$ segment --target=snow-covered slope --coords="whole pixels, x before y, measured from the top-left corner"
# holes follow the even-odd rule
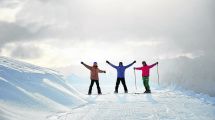
[[[31,110],[39,110],[56,112],[69,110],[73,107],[87,103],[80,97],[81,95],[72,87],[67,85],[60,74],[55,71],[45,68],[40,67],[26,63],[4,57],[0,57],[0,119],[11,119],[20,114],[21,116],[21,109],[26,111]],[[22,117],[27,118],[25,115]],[[13,109],[19,109],[18,111]]]
[[[128,94],[114,94],[112,93],[104,95],[98,96],[88,96],[89,103],[82,107],[79,107],[69,112],[63,112],[56,114],[50,115],[47,120],[215,120],[215,109],[214,102],[210,103],[204,101],[205,96],[201,95],[201,99],[197,98],[192,95],[186,95],[186,93],[178,91],[173,91],[169,89],[160,89],[156,90],[153,88],[152,94],[134,94],[130,93]]]

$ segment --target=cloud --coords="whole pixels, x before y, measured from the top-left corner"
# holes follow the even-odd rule
[[[150,51],[158,51],[161,55],[169,52],[182,53],[190,53],[198,51],[202,51],[206,53],[213,50],[214,38],[215,33],[214,15],[213,13],[214,7],[212,6],[215,2],[208,0],[204,1],[198,0],[184,1],[178,0],[174,1],[170,0],[160,1],[148,1],[136,0],[138,1],[119,0],[115,1],[111,0],[105,0],[101,1],[97,0],[89,1],[86,0],[82,1],[70,1],[64,0],[60,1],[54,0],[40,0],[32,1],[14,0],[11,2],[7,2],[3,0],[4,6],[19,6],[18,3],[23,3],[22,7],[16,15],[16,22],[12,23],[1,23],[1,43],[16,41],[31,41],[37,39],[37,40],[49,38],[51,44],[56,47],[63,47],[69,43],[70,47],[76,47],[72,44],[82,43],[88,41],[94,41],[94,43],[98,43],[102,41],[105,41],[111,45],[111,43],[119,46],[124,45],[123,42],[138,46],[132,46],[131,51],[141,50],[146,44],[149,46],[150,42],[156,43],[154,42],[167,43],[149,47],[148,48],[147,50],[154,49]]]
[[[41,59],[42,56],[43,58],[43,52],[44,54],[43,50],[40,45],[36,44],[34,43],[36,42],[26,42],[18,41],[16,42],[8,43],[2,47],[0,54],[4,56],[13,57],[17,59],[23,60],[25,61],[32,60],[36,60]]]
[[[29,45],[27,46],[23,45],[19,45],[15,47],[11,53],[11,56],[21,59],[36,59],[41,57],[42,56],[42,52],[41,49],[33,45],[29,46]]]
[[[214,2],[210,0],[202,1],[201,0],[195,1],[187,1],[175,0],[177,1],[165,0],[164,2],[156,1],[142,1],[140,0],[131,2],[131,1],[118,0],[116,1],[110,0],[98,1],[100,0],[86,1],[88,0],[80,1],[70,1],[64,0],[60,1],[54,0],[46,0],[44,1],[39,0],[35,1],[26,1],[21,10],[16,15],[16,23],[11,24],[11,26],[15,26],[15,29],[11,28],[3,33],[5,41],[12,41],[11,39],[32,41],[36,38],[37,40],[49,38],[50,42],[49,42],[52,46],[60,48],[67,47],[76,47],[77,43],[82,44],[85,42],[100,43],[101,41],[105,41],[111,46],[119,46],[119,48],[125,46],[129,48],[124,52],[135,52],[135,56],[142,55],[135,51],[150,51],[144,53],[158,56],[160,54],[167,54],[170,52],[175,54],[192,53],[198,51],[202,51],[205,53],[212,50],[214,42],[213,40],[215,33],[213,7]],[[11,35],[6,34],[14,31],[17,37],[9,36]],[[159,42],[159,45],[149,47],[149,44]],[[4,28],[10,28],[10,26],[4,26]],[[130,43],[128,44],[122,44],[124,43]]]
[[[25,0],[0,0],[0,7],[3,8],[11,8],[11,9],[15,8],[21,4],[19,3],[21,3]]]
[[[215,77],[214,73],[213,75],[215,65],[214,62],[214,58],[212,61],[211,57],[215,58],[214,54],[213,56],[201,56],[197,58],[193,59],[191,59],[185,56],[180,57],[171,59],[166,59],[161,61],[160,63],[161,83],[169,86],[170,85],[181,86],[187,89],[196,91],[197,92],[202,93],[206,93],[212,96],[215,96],[215,90],[213,86],[215,83],[214,79]]]
[[[16,21],[16,15],[20,10],[22,7],[24,3],[25,2],[20,2],[24,0],[8,0],[10,1],[6,0],[0,0],[0,22],[9,22],[11,23]]]
[[[0,22],[0,48],[6,44],[8,43],[20,41],[26,42],[28,41],[32,41],[36,39],[38,40],[48,37],[45,35],[45,31],[47,28],[47,26],[40,26],[36,24],[22,25],[18,23],[12,23],[4,22]]]
[[[151,40],[157,41],[162,39],[162,41],[167,43],[171,46],[175,46],[185,50],[185,52],[190,52],[202,50],[207,50],[212,48],[214,43],[213,39],[215,34],[214,14],[213,13],[214,7],[212,6],[214,2],[210,0],[202,1],[201,0],[195,1],[183,1],[175,0],[177,1],[165,0],[165,2],[153,1],[125,1],[119,0],[115,1],[109,0],[100,1],[96,0],[90,1],[68,1],[64,0],[60,1],[52,0],[47,0],[45,1],[28,1],[23,8],[17,15],[18,20],[29,24],[34,23],[47,24],[51,27],[46,31],[46,34],[52,37],[54,41],[74,42],[85,41],[107,41],[111,42],[118,41],[146,41]],[[206,44],[210,42],[211,44]]]
[[[199,80],[206,77],[207,81],[214,80],[213,73],[209,72],[208,67],[199,68],[197,64],[203,64],[207,67],[214,63],[215,59],[214,55],[215,35],[215,13],[214,0],[174,0],[155,1],[137,0],[133,1],[127,0],[73,0],[10,0],[0,0],[0,11],[4,9],[8,10],[0,17],[0,42],[1,54],[23,59],[33,63],[50,67],[65,67],[70,65],[78,66],[81,59],[87,62],[97,61],[101,62],[108,59],[114,62],[123,61],[127,62],[135,59],[139,61],[146,60],[149,64],[158,60],[165,61],[171,61],[163,63],[168,68],[163,70],[167,73],[164,78],[168,81],[172,79],[179,80],[181,76],[192,82],[193,78],[188,75],[191,74],[199,77],[198,83],[203,83]],[[9,44],[21,43],[19,45],[7,48]],[[200,74],[201,72],[207,74],[207,76]],[[180,73],[182,71],[189,74],[184,74]],[[167,70],[172,67],[171,72]],[[192,69],[201,69],[196,71]],[[30,45],[31,44],[36,44],[36,46]],[[211,67],[209,71],[213,71]],[[12,11],[17,8],[18,10]],[[23,45],[27,44],[31,46]],[[201,71],[207,71],[208,73]],[[179,66],[176,70],[177,65]],[[27,53],[32,53],[32,55]]]
[[[20,24],[10,23],[4,22],[0,22],[0,28],[1,36],[0,34],[1,45],[11,41],[17,41],[21,39],[27,38],[27,36],[31,37],[32,34],[31,33],[28,29],[24,27],[19,25]]]

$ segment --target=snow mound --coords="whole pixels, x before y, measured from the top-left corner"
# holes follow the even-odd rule
[[[22,108],[34,109],[50,111],[54,112],[70,110],[72,108],[86,103],[86,101],[82,99],[80,93],[75,90],[72,86],[66,84],[64,80],[61,75],[57,72],[53,70],[33,65],[8,58],[4,57],[0,57],[0,106],[6,106],[11,105]],[[0,116],[5,113],[6,110],[1,107],[0,110]]]

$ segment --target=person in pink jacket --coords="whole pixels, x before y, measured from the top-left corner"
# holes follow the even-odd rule
[[[106,71],[100,70],[98,67],[97,62],[95,62],[94,61],[93,66],[90,66],[86,64],[83,62],[80,63],[86,67],[86,68],[90,70],[91,74],[90,75],[91,83],[89,87],[88,95],[91,95],[92,89],[94,82],[96,83],[97,87],[98,94],[101,95],[102,94],[99,84],[99,78],[98,73],[106,73]]]
[[[151,92],[150,88],[149,83],[150,69],[154,67],[154,66],[158,64],[158,62],[155,63],[151,65],[147,65],[145,61],[143,61],[142,64],[144,66],[140,67],[134,67],[134,70],[141,70],[142,72],[142,78],[144,86],[146,90],[144,93],[151,93]]]

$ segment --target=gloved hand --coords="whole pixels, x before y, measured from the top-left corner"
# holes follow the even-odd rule
[[[103,72],[106,73],[106,71]]]
[[[158,62],[155,63],[158,65]]]
[[[81,62],[81,64],[84,64],[84,62]]]
[[[105,62],[109,64],[111,62],[107,61]]]
[[[136,59],[135,61],[132,63],[136,63]]]

